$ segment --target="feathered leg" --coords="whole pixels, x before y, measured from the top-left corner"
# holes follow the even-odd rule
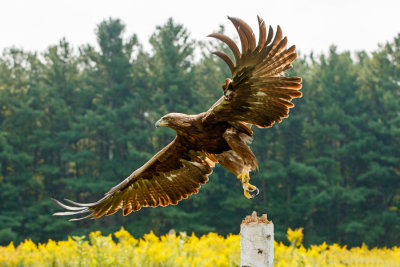
[[[247,144],[251,142],[251,137],[243,133],[238,132],[235,128],[230,128],[226,130],[223,136],[224,138],[235,153],[242,159],[241,170],[239,174],[234,172],[237,177],[241,182],[244,190],[245,197],[249,199],[255,196],[249,193],[256,191],[256,196],[259,191],[257,187],[249,183],[250,179],[249,171],[254,170],[258,167],[257,161],[254,154],[250,148]]]

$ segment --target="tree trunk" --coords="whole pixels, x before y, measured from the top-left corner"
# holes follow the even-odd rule
[[[267,215],[265,214],[261,217],[257,217],[255,210],[252,215],[246,217],[243,221],[241,225],[241,229],[240,233],[241,239],[241,267],[270,267],[274,266],[274,226],[272,222],[267,220]]]

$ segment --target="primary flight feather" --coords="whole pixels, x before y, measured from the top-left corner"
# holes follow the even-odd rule
[[[98,218],[104,215],[111,215],[121,209],[124,216],[143,207],[175,205],[182,199],[198,192],[200,185],[206,183],[214,165],[218,162],[240,179],[247,199],[253,197],[250,193],[259,189],[249,183],[249,172],[258,168],[256,157],[248,146],[252,139],[252,125],[262,128],[270,127],[276,122],[281,122],[282,118],[288,117],[289,109],[294,106],[291,100],[301,96],[301,77],[284,77],[284,72],[292,67],[291,62],[296,59],[295,45],[287,48],[287,38],[282,35],[281,29],[278,25],[275,35],[271,25],[267,31],[264,21],[258,17],[259,33],[258,43],[251,27],[239,18],[228,17],[238,32],[241,45],[241,51],[229,37],[219,33],[209,35],[227,44],[233,54],[235,63],[223,52],[213,52],[228,64],[232,74],[232,79],[226,79],[223,85],[223,95],[208,111],[195,115],[189,115],[178,113],[169,113],[156,122],[156,127],[165,126],[176,130],[176,138],[140,168],[136,170],[119,184],[112,188],[99,201],[92,203],[78,203],[65,199],[71,205],[66,205],[54,199],[56,203],[67,211],[54,213],[58,216],[87,214],[86,216],[70,219]]]

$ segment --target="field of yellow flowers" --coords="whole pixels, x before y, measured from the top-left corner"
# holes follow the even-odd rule
[[[240,235],[230,235],[225,238],[214,233],[210,233],[199,238],[194,235],[188,236],[182,233],[178,235],[174,234],[169,234],[159,237],[151,233],[138,240],[132,237],[124,228],[114,234],[117,242],[113,241],[112,235],[104,236],[99,232],[90,233],[88,241],[83,237],[73,237],[65,241],[57,241],[50,240],[45,244],[36,244],[31,241],[27,240],[16,247],[12,243],[4,247],[0,247],[0,266],[127,266],[155,266],[159,267],[176,266],[240,266]],[[330,245],[324,244],[305,249],[302,244],[303,234],[301,229],[294,230],[288,229],[287,236],[291,244],[287,246],[281,243],[275,243],[275,266],[400,266],[400,247],[377,249],[369,249],[364,245],[360,247],[349,249],[336,244]]]

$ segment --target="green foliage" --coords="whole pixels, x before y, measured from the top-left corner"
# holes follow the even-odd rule
[[[69,235],[84,235],[96,229],[108,234],[123,226],[138,238],[151,230],[160,235],[172,229],[202,234],[212,231],[222,234],[237,233],[242,219],[254,210],[268,214],[274,220],[277,240],[284,240],[287,228],[305,227],[305,243],[338,242],[352,246],[361,244],[391,246],[398,244],[400,229],[400,105],[399,101],[400,75],[400,35],[371,54],[360,52],[353,56],[348,52],[340,53],[333,46],[327,55],[302,57],[296,61],[291,74],[303,77],[303,98],[295,100],[296,107],[290,112],[290,118],[269,129],[256,129],[252,147],[259,161],[260,170],[252,175],[253,183],[260,188],[260,195],[252,200],[245,199],[240,184],[235,176],[217,165],[209,182],[195,195],[175,206],[144,209],[127,217],[118,214],[95,221],[90,220],[74,223],[50,215],[58,209],[49,199],[64,197],[84,202],[97,200],[103,193],[126,177],[175,137],[171,129],[154,130],[154,122],[167,112],[199,113],[206,110],[223,94],[220,86],[230,74],[227,66],[209,52],[228,48],[214,42],[197,43],[191,39],[187,29],[170,18],[164,25],[157,27],[150,39],[151,52],[144,51],[135,35],[125,38],[125,25],[119,20],[110,18],[100,23],[96,30],[99,50],[88,44],[75,51],[66,40],[61,40],[58,45],[52,46],[40,56],[15,49],[5,50],[0,60],[0,212],[0,245],[29,238],[42,242],[49,238],[62,239]]]

